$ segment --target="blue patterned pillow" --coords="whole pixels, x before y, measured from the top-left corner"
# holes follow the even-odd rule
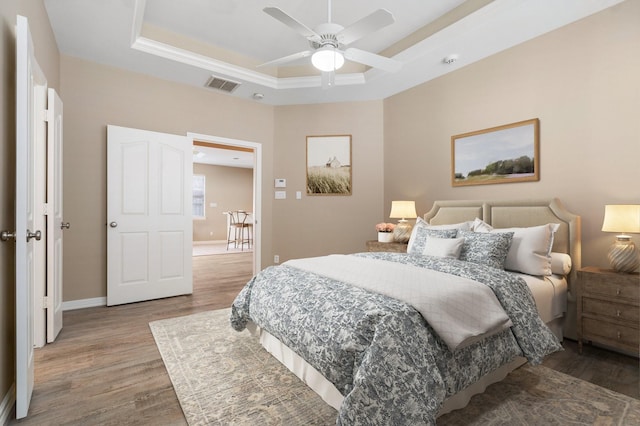
[[[412,235],[412,240],[408,248],[408,253],[422,255],[426,246],[428,237],[445,238],[455,238],[458,233],[458,229],[431,229],[424,226],[419,226]]]
[[[463,244],[459,259],[462,260],[489,266],[500,269],[504,269],[504,265],[514,234],[513,232],[495,233],[478,233],[470,231],[458,231],[458,237],[463,237],[465,240]]]

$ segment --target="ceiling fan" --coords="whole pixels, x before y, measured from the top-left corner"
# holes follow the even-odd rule
[[[328,0],[328,22],[319,25],[313,30],[309,28],[277,7],[265,7],[263,11],[294,30],[308,40],[312,49],[296,53],[261,64],[260,66],[267,66],[282,65],[311,56],[311,63],[322,72],[322,87],[333,86],[335,71],[341,68],[346,60],[355,62],[390,72],[398,71],[403,64],[399,61],[356,48],[347,48],[346,46],[367,35],[393,23],[394,19],[392,14],[384,9],[379,9],[359,20],[346,28],[338,24],[331,22],[331,0]]]

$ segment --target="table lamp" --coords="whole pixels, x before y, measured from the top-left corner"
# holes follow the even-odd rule
[[[400,219],[394,230],[394,240],[397,242],[408,242],[411,234],[412,226],[408,223],[407,218],[413,219],[417,217],[415,205],[415,201],[392,201],[391,211],[389,217],[392,218],[396,218]]]
[[[609,251],[608,256],[612,269],[618,272],[632,272],[640,267],[640,255],[635,245],[627,233],[640,233],[640,205],[606,205],[602,231],[607,232],[617,232],[616,240],[612,245]]]

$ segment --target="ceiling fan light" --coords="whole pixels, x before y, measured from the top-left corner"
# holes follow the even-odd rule
[[[312,56],[311,60],[313,65],[318,69],[324,72],[328,72],[340,69],[344,64],[345,60],[343,54],[330,47],[326,47],[317,50]]]

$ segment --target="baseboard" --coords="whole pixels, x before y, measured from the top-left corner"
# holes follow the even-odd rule
[[[9,420],[14,412],[15,400],[15,384],[13,384],[7,393],[2,400],[0,404],[0,425],[7,425]]]
[[[210,240],[206,241],[205,240],[201,241],[193,241],[193,245],[201,245],[220,244],[224,244],[228,241],[226,240]]]
[[[62,307],[63,311],[67,311],[86,308],[95,307],[106,306],[107,302],[105,297],[97,297],[99,298],[83,299],[63,302]]]

